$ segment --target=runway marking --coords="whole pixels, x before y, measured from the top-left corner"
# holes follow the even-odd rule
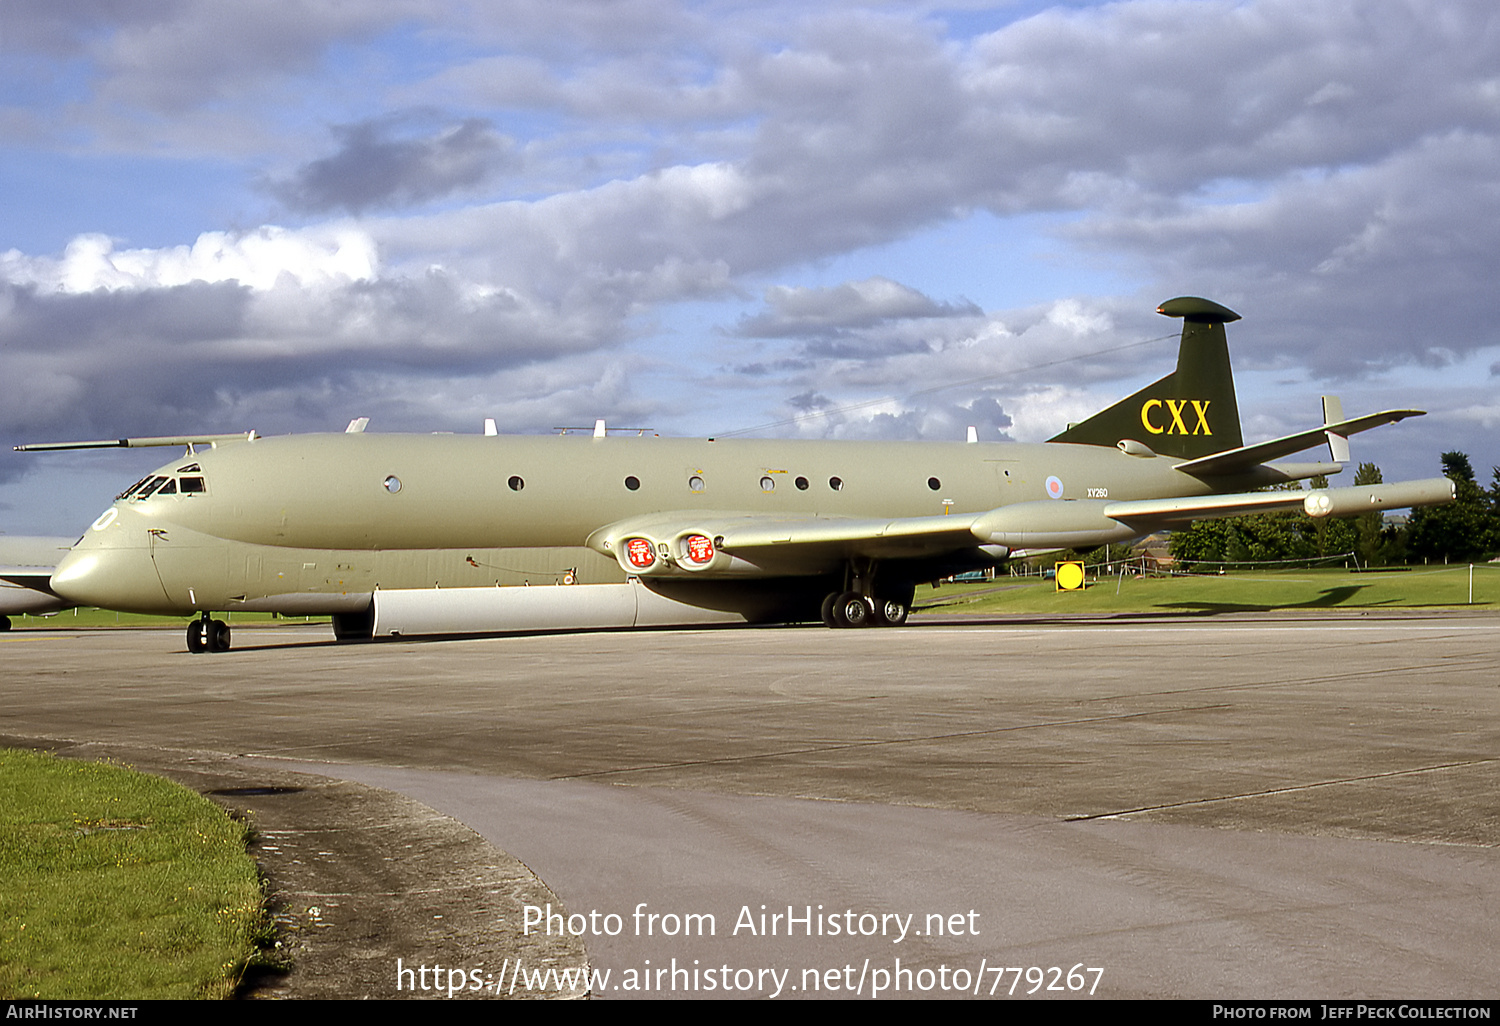
[[[1291,793],[1350,783],[1423,774],[1445,770],[1485,765],[1500,762],[1500,758],[1487,758],[1357,776],[1333,779],[1245,793],[1182,801],[1102,813],[1065,817],[1064,822],[1075,822],[1119,818],[1146,812],[1195,806]]]
[[[571,780],[643,772],[654,770],[740,763],[806,754],[818,754],[867,748],[924,743],[986,736],[1024,730],[1105,722],[1112,722],[1192,712],[1232,708],[1226,704],[1209,705],[1023,724],[979,730],[912,737],[836,743],[748,755],[708,759],[676,761],[558,775],[544,778],[550,780]]]

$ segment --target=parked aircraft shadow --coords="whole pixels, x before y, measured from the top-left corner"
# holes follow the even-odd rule
[[[1197,602],[1162,603],[1160,608],[1166,608],[1205,612],[1263,612],[1279,609],[1302,609],[1331,608],[1345,604],[1359,592],[1370,586],[1361,584],[1324,589],[1318,596],[1302,602],[1270,605],[1251,603]]]

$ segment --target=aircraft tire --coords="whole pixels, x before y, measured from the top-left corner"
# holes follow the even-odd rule
[[[0,632],[12,630],[12,622],[8,616],[0,616]]]
[[[840,598],[840,594],[836,592],[830,592],[823,600],[821,606],[821,617],[824,624],[831,629],[840,626],[834,615],[834,608]]]
[[[207,646],[210,651],[217,652],[228,652],[231,647],[231,630],[228,624],[221,620],[213,620],[209,622],[207,633]]]
[[[901,626],[905,624],[909,615],[910,607],[898,599],[876,599],[875,622],[881,626]]]
[[[188,651],[192,653],[200,653],[206,650],[205,637],[205,622],[201,620],[192,620],[188,625],[186,633],[186,643]]]
[[[856,628],[870,625],[874,617],[874,611],[869,601],[856,592],[845,592],[839,596],[833,608],[833,612],[837,625],[841,627]]]

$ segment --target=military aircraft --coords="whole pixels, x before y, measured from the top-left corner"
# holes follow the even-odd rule
[[[1209,300],[1182,296],[1157,311],[1184,320],[1176,371],[1044,443],[921,443],[611,437],[601,420],[591,435],[497,436],[371,434],[358,419],[342,434],[189,436],[21,446],[17,449],[183,444],[187,452],[122,492],[50,576],[51,590],[71,602],[127,611],[197,615],[186,633],[190,651],[229,649],[229,628],[210,611],[252,610],[332,615],[336,638],[738,622],[822,621],[833,627],[903,624],[918,583],[1003,562],[1018,550],[1087,549],[1208,518],[1299,508],[1316,517],[1450,501],[1454,490],[1448,479],[1307,491],[1253,490],[1338,472],[1348,460],[1348,435],[1423,412],[1397,409],[1345,420],[1336,399],[1324,397],[1323,425],[1284,438],[1243,445],[1224,327],[1240,316]],[[1326,442],[1333,462],[1269,463]]]
[[[50,579],[57,565],[68,553],[74,542],[72,538],[0,535],[0,632],[11,629],[11,614],[46,614],[73,607],[73,603],[56,595],[50,588]]]

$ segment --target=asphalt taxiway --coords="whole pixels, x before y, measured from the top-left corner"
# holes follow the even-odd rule
[[[765,994],[870,995],[878,984],[916,996],[1028,992],[1130,997],[1494,998],[1500,903],[1500,616],[1439,612],[1049,621],[922,618],[903,630],[750,629],[597,633],[338,646],[316,628],[238,629],[230,654],[188,656],[177,631],[19,631],[0,637],[0,734],[30,743],[159,753],[166,762],[206,758],[245,781],[300,772],[397,792],[462,822],[533,871],[582,928],[599,996]],[[405,964],[434,959],[409,937]]]

